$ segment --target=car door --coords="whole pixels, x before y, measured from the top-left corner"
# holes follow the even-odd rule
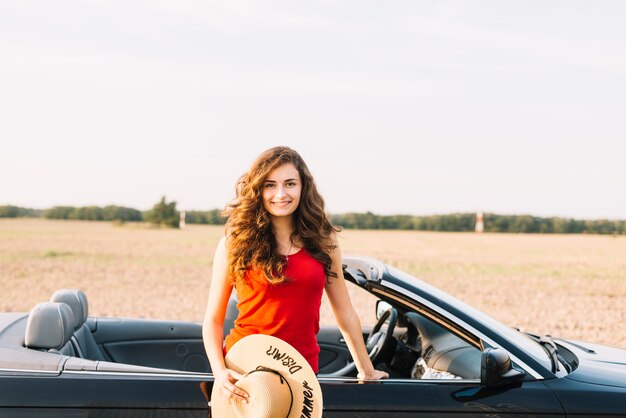
[[[207,418],[208,412],[207,397],[211,390],[213,377],[209,375],[140,373],[103,372],[99,371],[64,372],[59,375],[44,375],[37,373],[19,374],[0,378],[0,406],[0,417],[113,417],[138,418],[142,417]]]
[[[322,327],[317,335],[318,344],[320,348],[319,359],[319,373],[323,374],[330,373],[343,368],[351,359],[349,351],[343,339],[341,332],[335,327],[325,326],[327,327]]]
[[[337,326],[323,326],[317,334],[317,341],[320,348],[319,359],[319,375],[331,374],[343,369],[346,365],[352,361],[350,353],[343,337]],[[365,340],[370,332],[372,327],[366,325],[363,329],[363,336]],[[352,376],[356,376],[356,371],[354,371]]]
[[[192,322],[146,319],[116,318],[98,318],[97,321],[91,320],[90,325],[93,329],[93,335],[97,343],[112,362],[185,371],[209,373],[210,368],[202,340],[201,324]]]
[[[422,417],[483,417],[504,416],[527,417],[540,415],[544,417],[565,417],[564,412],[555,394],[541,381],[529,381],[495,389],[482,388],[479,381],[455,380],[429,380],[392,379],[373,382],[360,382],[353,380],[325,379],[320,379],[324,397],[324,418],[358,417],[363,418],[379,418],[392,416],[396,418]]]

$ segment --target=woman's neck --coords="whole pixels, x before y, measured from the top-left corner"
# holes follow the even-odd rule
[[[292,216],[287,217],[272,217],[271,222],[273,231],[278,241],[290,241],[291,236],[295,229],[294,221]]]

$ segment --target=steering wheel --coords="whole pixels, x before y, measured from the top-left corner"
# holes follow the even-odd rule
[[[396,308],[391,308],[382,314],[366,339],[366,347],[371,360],[374,365],[380,360],[381,355],[391,339],[397,322],[398,314]]]
[[[379,359],[385,347],[390,340],[396,325],[398,314],[396,308],[391,308],[382,314],[366,339],[366,349],[371,360],[374,366]],[[323,374],[318,374],[318,377],[341,377],[349,375],[357,369],[354,361],[350,361],[342,368],[331,373]]]

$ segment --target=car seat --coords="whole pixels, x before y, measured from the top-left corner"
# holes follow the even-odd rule
[[[73,313],[70,307],[64,303],[44,302],[35,306],[31,311],[28,317],[25,334],[25,346],[32,349],[57,353],[69,356],[75,356],[75,350],[73,346],[70,342],[73,330],[74,318]]]
[[[59,289],[51,297],[51,302],[59,302],[67,304],[71,309],[74,316],[74,320],[72,328],[73,332],[71,338],[72,344],[74,345],[77,356],[85,359],[94,360],[109,360],[100,348],[86,322],[88,317],[88,303],[86,294],[82,291],[77,289]]]

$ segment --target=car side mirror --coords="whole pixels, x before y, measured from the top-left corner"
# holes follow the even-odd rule
[[[377,320],[381,318],[385,312],[393,308],[393,306],[387,302],[382,300],[378,300],[376,303],[376,318]]]
[[[481,359],[481,385],[487,387],[493,387],[505,385],[509,383],[519,381],[523,379],[525,375],[523,371],[513,367],[510,357],[508,352],[500,348],[487,348],[482,352]]]

